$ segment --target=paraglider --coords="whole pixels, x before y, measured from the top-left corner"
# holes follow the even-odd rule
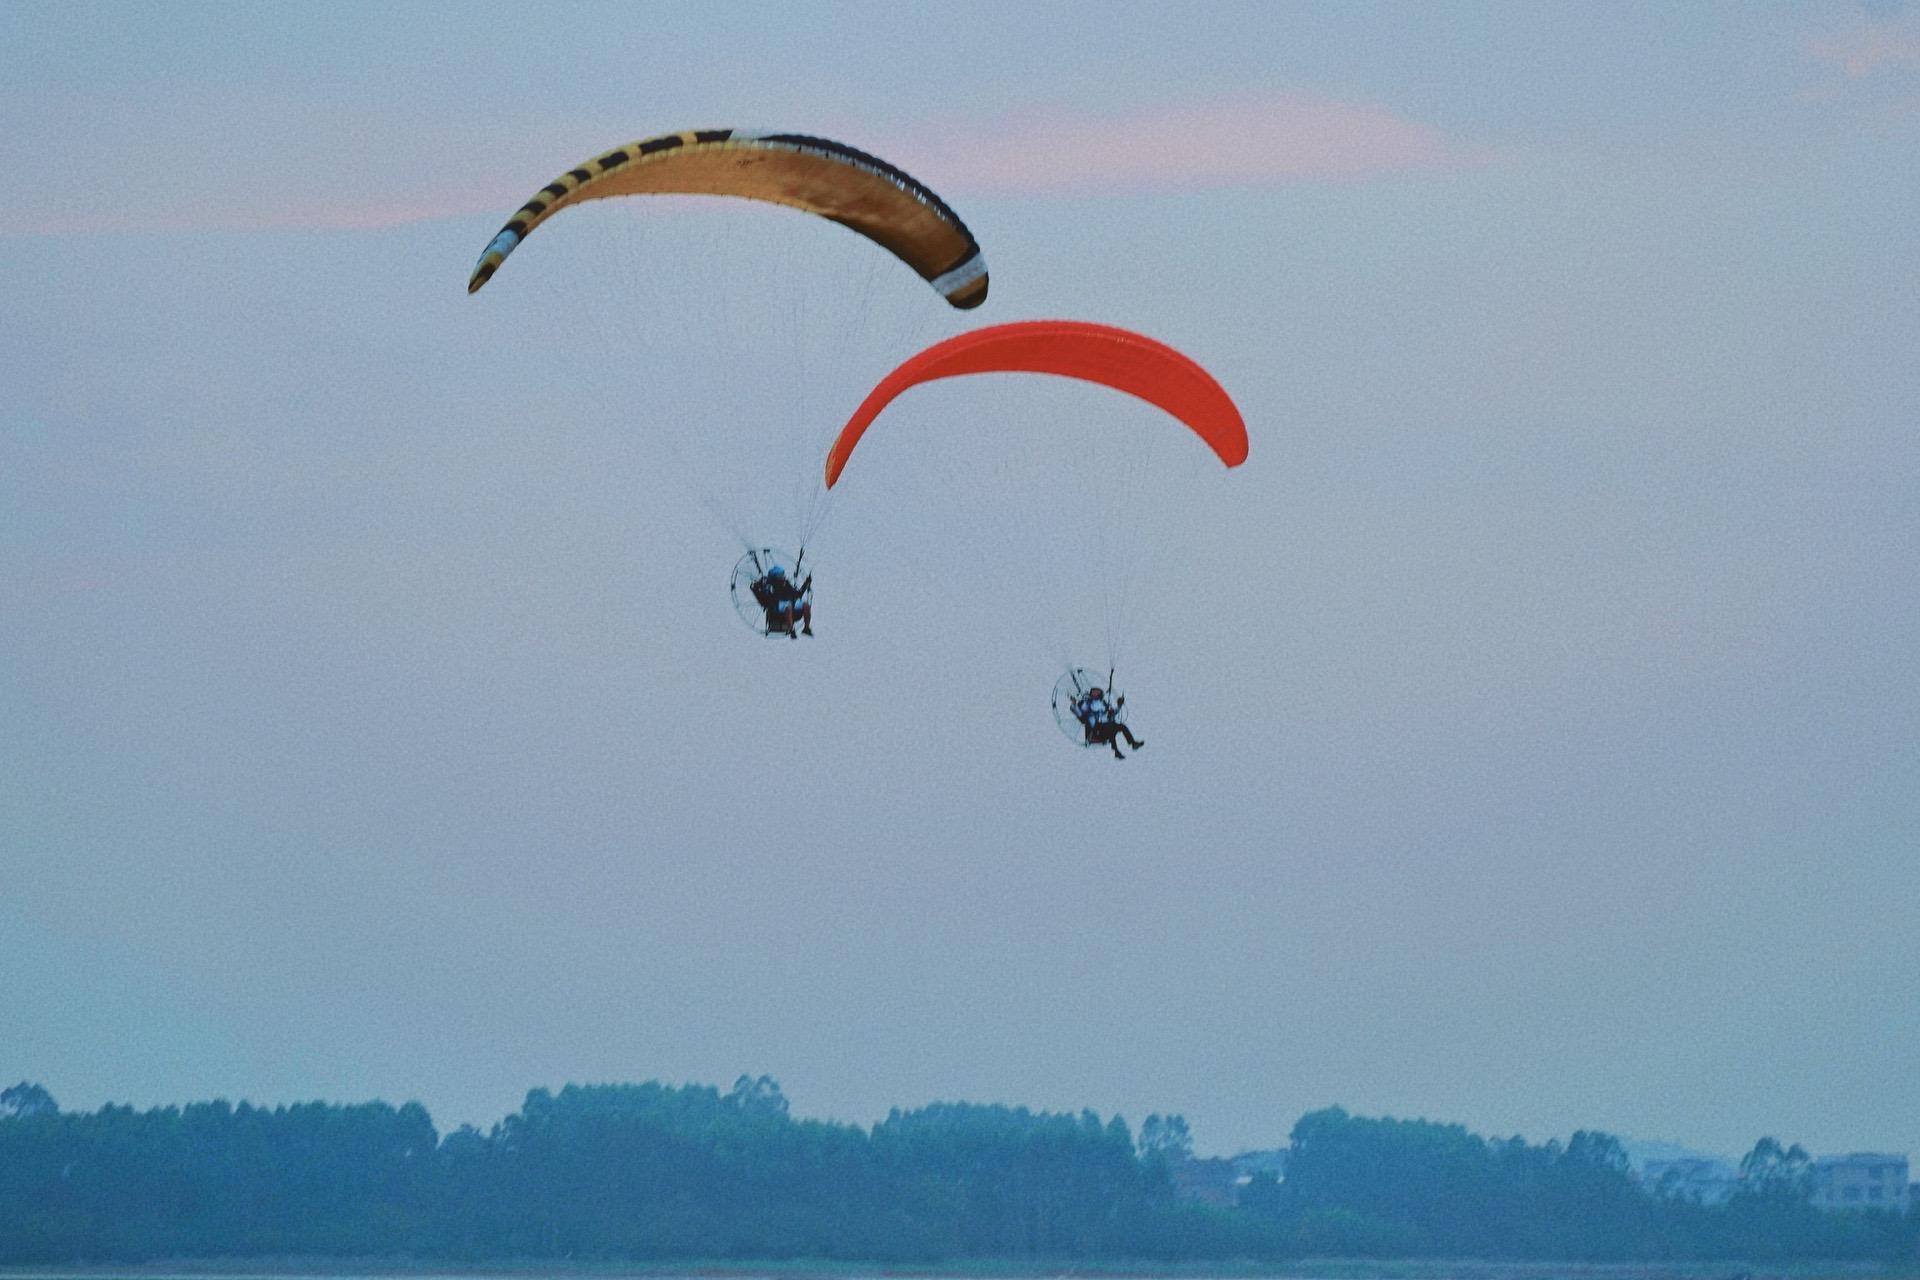
[[[656,228],[661,240],[626,253],[606,225],[580,228],[576,262],[548,255],[539,265],[548,274],[561,264],[575,267],[573,274],[543,281],[545,298],[525,293],[526,327],[581,362],[588,383],[604,378],[618,385],[617,413],[642,402],[627,391],[650,392],[661,407],[672,405],[671,377],[699,363],[677,346],[687,335],[720,328],[758,356],[727,383],[739,400],[750,374],[782,381],[777,391],[797,421],[828,422],[797,403],[801,382],[818,383],[832,359],[857,359],[849,323],[829,310],[871,303],[878,292],[862,271],[832,272],[843,251],[826,252],[820,236],[839,237],[833,225],[851,230],[917,274],[955,310],[982,304],[990,281],[981,248],[965,224],[932,189],[885,160],[840,142],[801,133],[720,128],[661,134],[606,151],[559,175],[524,203],[489,242],[469,276],[468,293],[479,293],[532,234],[563,209],[632,196],[641,217],[614,220]],[[807,440],[793,427],[751,441],[752,456],[707,466],[747,434],[685,411],[687,392],[679,393],[681,411],[649,416],[706,503],[748,550],[732,576],[733,603],[745,622],[762,635],[811,635],[812,574],[799,578],[801,561],[825,512],[825,494],[811,474],[821,439]],[[758,546],[748,535],[783,489],[796,506],[798,556],[786,556]],[[694,275],[673,294],[664,269],[668,258],[692,264]],[[711,234],[689,256],[672,235],[694,223]],[[756,205],[781,227],[793,223],[784,236],[761,224]],[[729,197],[706,206],[661,197]],[[729,417],[718,401],[706,400],[713,418]],[[777,326],[755,342],[754,325]],[[803,476],[811,497],[793,488]]]
[[[967,332],[929,347],[896,367],[872,389],[844,426],[828,452],[824,472],[828,489],[838,483],[856,448],[876,419],[902,394],[927,382],[961,376],[1006,373],[1040,373],[1092,383],[1124,392],[1164,412],[1200,440],[1224,467],[1238,467],[1249,454],[1245,424],[1230,396],[1200,364],[1170,346],[1126,329],[1081,321],[1043,320],[1005,324]],[[1103,685],[1082,668],[1070,667],[1055,685],[1052,698],[1056,722],[1067,739],[1085,747],[1106,746],[1121,759],[1121,739],[1137,750],[1143,743],[1119,716],[1125,698],[1112,693],[1112,670]],[[984,432],[975,443],[990,445],[994,437]]]

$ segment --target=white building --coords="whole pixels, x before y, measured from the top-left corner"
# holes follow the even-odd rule
[[[1812,1203],[1821,1208],[1844,1210],[1883,1209],[1896,1212],[1905,1211],[1909,1202],[1909,1161],[1904,1155],[1854,1153],[1846,1155],[1822,1157],[1814,1161]]]
[[[1263,1172],[1273,1174],[1277,1180],[1284,1180],[1288,1151],[1287,1147],[1274,1149],[1245,1151],[1231,1158],[1239,1183],[1246,1184],[1254,1174]]]

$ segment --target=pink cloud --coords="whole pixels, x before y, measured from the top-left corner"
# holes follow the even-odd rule
[[[291,96],[191,94],[174,98],[98,95],[45,108],[0,89],[0,109],[15,125],[0,145],[15,191],[0,237],[154,231],[315,231],[375,229],[452,216],[497,212],[503,220],[536,185],[511,143],[480,146],[471,120],[443,115],[406,116],[394,110]],[[276,163],[261,166],[264,153],[272,153]]]
[[[1848,78],[1861,78],[1888,68],[1920,68],[1920,15],[1906,15],[1878,21],[1863,21],[1847,32],[1809,39],[1808,50],[1817,60],[1839,67]]]
[[[427,190],[400,199],[345,199],[279,207],[268,204],[234,210],[226,217],[224,230],[366,230],[388,228],[449,217],[498,212],[504,218],[519,201],[502,185],[488,189],[453,189]],[[206,220],[209,226],[220,226],[223,220],[217,215],[209,215]]]
[[[1299,93],[1278,93],[1187,103],[1103,116],[1057,112],[985,124],[938,127],[899,137],[889,144],[905,166],[940,189],[1032,193],[1146,191],[1193,187],[1260,186],[1299,181],[1352,181],[1398,173],[1456,168],[1478,159],[1433,127],[1399,116],[1384,106]]]
[[[563,126],[520,139],[512,151],[485,150],[456,176],[420,181],[437,166],[421,157],[474,152],[468,121],[424,120],[403,129],[379,115],[319,126],[329,107],[275,99],[240,114],[274,135],[302,139],[309,151],[272,182],[263,184],[251,167],[253,151],[210,122],[206,107],[157,116],[114,102],[92,102],[82,124],[25,152],[46,170],[21,185],[33,195],[0,230],[0,236],[171,230],[217,231],[313,231],[378,229],[455,216],[510,213],[540,180],[585,151]],[[996,120],[949,122],[877,137],[849,128],[846,139],[894,161],[944,193],[992,192],[1061,194],[1258,186],[1287,182],[1334,182],[1461,167],[1482,157],[1430,127],[1377,104],[1298,93],[1267,93],[1100,115],[1057,110]],[[113,184],[61,182],[59,174],[113,171]]]

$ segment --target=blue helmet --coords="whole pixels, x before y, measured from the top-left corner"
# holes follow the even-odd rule
[[[769,577],[786,577],[786,571],[782,565],[774,564],[767,571]]]

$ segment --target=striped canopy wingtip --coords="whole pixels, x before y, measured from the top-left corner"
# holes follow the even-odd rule
[[[518,244],[521,233],[511,223],[498,232],[486,248],[471,274],[467,289],[469,294],[475,293],[489,281],[502,263]]]
[[[976,246],[969,257],[959,266],[934,278],[930,282],[955,309],[970,310],[981,305],[986,300],[989,284],[989,273],[983,256]]]

